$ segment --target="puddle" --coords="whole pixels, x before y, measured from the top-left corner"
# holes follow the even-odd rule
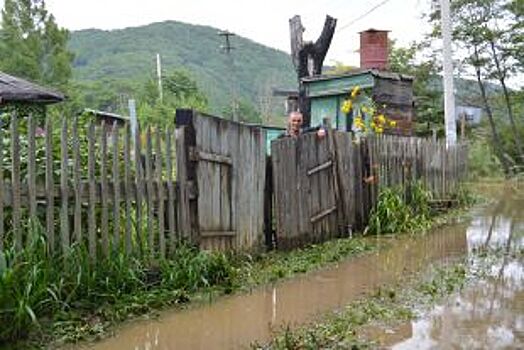
[[[482,213],[477,213],[466,231],[467,249],[471,259],[471,271],[480,270],[485,272],[484,276],[448,298],[444,303],[435,307],[418,319],[391,329],[373,330],[373,337],[384,347],[398,350],[403,349],[524,349],[524,262],[521,257],[524,247],[524,196],[506,193],[503,198]],[[482,257],[473,253],[479,250],[497,252]]]
[[[343,306],[381,285],[394,282],[407,273],[424,269],[431,262],[442,261],[466,254],[472,248],[471,241],[484,243],[485,233],[477,233],[485,229],[491,218],[479,213],[472,223],[460,223],[436,230],[431,234],[416,238],[406,236],[392,241],[391,246],[376,253],[348,261],[332,268],[309,274],[271,286],[260,288],[251,293],[224,298],[218,302],[181,311],[165,312],[158,320],[135,322],[116,331],[116,336],[92,345],[79,345],[73,348],[105,350],[131,349],[136,350],[165,349],[220,349],[247,348],[252,341],[264,342],[270,339],[271,331],[287,324],[295,325],[313,320],[318,315]],[[424,328],[423,324],[405,325],[410,333],[395,332],[396,342],[406,338],[404,343],[399,344],[399,348],[410,348],[409,342],[421,334],[417,329],[426,328],[429,339],[440,335],[444,340],[448,332],[458,333],[458,326],[453,323],[466,322],[456,310],[462,308],[471,313],[471,317],[478,317],[488,309],[491,294],[505,295],[492,310],[499,310],[502,302],[508,309],[522,307],[522,292],[508,287],[504,277],[498,285],[496,292],[483,287],[477,290],[477,296],[463,296],[460,303],[442,309],[445,320],[428,317],[426,323],[432,326]],[[505,337],[508,330],[524,327],[524,318],[521,311],[519,316],[515,314],[500,314],[500,320],[486,323],[493,337]],[[515,216],[506,216],[499,214],[493,227],[492,236],[488,243],[500,242],[505,243],[501,237],[502,227],[516,228]],[[522,266],[518,267],[508,262],[503,270],[503,277],[515,270],[521,271],[519,282],[510,282],[522,286]],[[489,328],[487,323],[495,325]],[[519,336],[514,332],[513,337]]]

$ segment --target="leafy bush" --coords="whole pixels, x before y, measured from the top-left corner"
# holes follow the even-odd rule
[[[378,234],[383,234],[407,232],[413,232],[419,230],[426,230],[430,223],[430,207],[429,202],[431,197],[430,193],[423,188],[421,184],[417,183],[409,187],[406,196],[400,187],[386,188],[381,191],[378,197],[377,205],[371,212],[368,226],[365,233]]]
[[[487,143],[487,141],[481,138],[479,138],[470,143],[469,147],[468,162],[468,166],[469,174],[472,180],[489,177],[502,177],[503,175],[502,169],[500,161],[496,156],[491,145]]]

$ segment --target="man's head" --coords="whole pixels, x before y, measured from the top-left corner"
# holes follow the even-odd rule
[[[288,133],[291,135],[296,136],[300,134],[300,130],[302,126],[303,120],[303,114],[298,111],[293,111],[289,113],[288,118]]]

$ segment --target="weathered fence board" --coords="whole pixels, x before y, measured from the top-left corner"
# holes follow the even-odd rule
[[[336,163],[335,144],[333,140],[334,135],[330,132],[327,138],[318,138],[314,133],[302,135],[298,138],[283,138],[272,143],[272,162],[275,196],[276,232],[277,246],[285,249],[310,241],[322,241],[338,235],[344,222],[338,213],[343,210],[344,206],[339,199],[339,188]]]
[[[186,152],[177,149],[177,177],[182,192],[190,181],[197,195],[188,213],[181,211],[185,215],[179,220],[192,221],[192,231],[201,248],[219,250],[236,249],[241,250],[252,249],[263,243],[264,231],[264,198],[266,162],[265,132],[259,128],[241,124],[187,110],[178,110],[176,123],[179,131],[177,138],[177,147],[186,147]],[[183,206],[182,201],[177,204]]]

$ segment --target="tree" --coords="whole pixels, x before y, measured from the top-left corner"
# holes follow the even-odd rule
[[[436,87],[442,78],[438,75],[438,67],[434,57],[427,57],[422,61],[418,61],[416,55],[423,49],[424,43],[419,44],[414,43],[407,47],[397,47],[394,41],[391,41],[389,47],[389,67],[390,71],[402,74],[410,75],[414,78],[413,85],[413,93],[415,100],[415,109],[416,121],[419,126],[418,133],[427,134],[436,129],[442,129],[444,123],[443,118],[444,114],[442,96],[441,90]]]
[[[141,119],[147,122],[158,123],[164,123],[170,120],[174,120],[173,116],[177,108],[190,108],[199,110],[204,112],[208,110],[208,101],[206,96],[200,89],[190,73],[184,70],[178,69],[171,72],[164,77],[162,81],[163,89],[163,101],[160,100],[156,79],[148,79],[144,84],[141,94],[138,99],[139,102],[138,115]]]
[[[501,162],[506,175],[510,175],[510,169],[494,119],[492,109],[489,102],[484,81],[488,78],[487,69],[490,58],[490,54],[486,42],[486,32],[485,25],[489,20],[489,14],[484,6],[479,6],[479,2],[471,0],[461,0],[453,3],[452,8],[453,16],[456,26],[453,33],[454,37],[468,52],[465,62],[474,68],[475,73],[478,85],[481,92],[484,108],[487,114],[491,130],[493,145],[498,157]]]
[[[325,58],[335,31],[337,21],[334,17],[326,16],[323,29],[319,37],[315,42],[303,41],[303,33],[305,29],[302,25],[300,17],[297,15],[290,19],[291,57],[297,73],[299,88],[299,107],[304,116],[304,125],[309,127],[310,121],[310,104],[306,96],[305,88],[301,81],[302,78],[321,74],[323,62]]]
[[[65,88],[71,76],[71,65],[73,58],[73,54],[67,50],[67,43],[69,36],[68,30],[58,27],[53,16],[45,9],[45,0],[5,0],[1,21],[0,38],[0,70],[41,83],[59,88]]]
[[[253,123],[258,124],[262,123],[262,119],[261,115],[253,105],[248,100],[243,99],[239,101],[237,109],[238,117],[240,122]],[[224,117],[229,119],[233,119],[233,115],[232,106],[228,106],[224,108],[223,113]]]

